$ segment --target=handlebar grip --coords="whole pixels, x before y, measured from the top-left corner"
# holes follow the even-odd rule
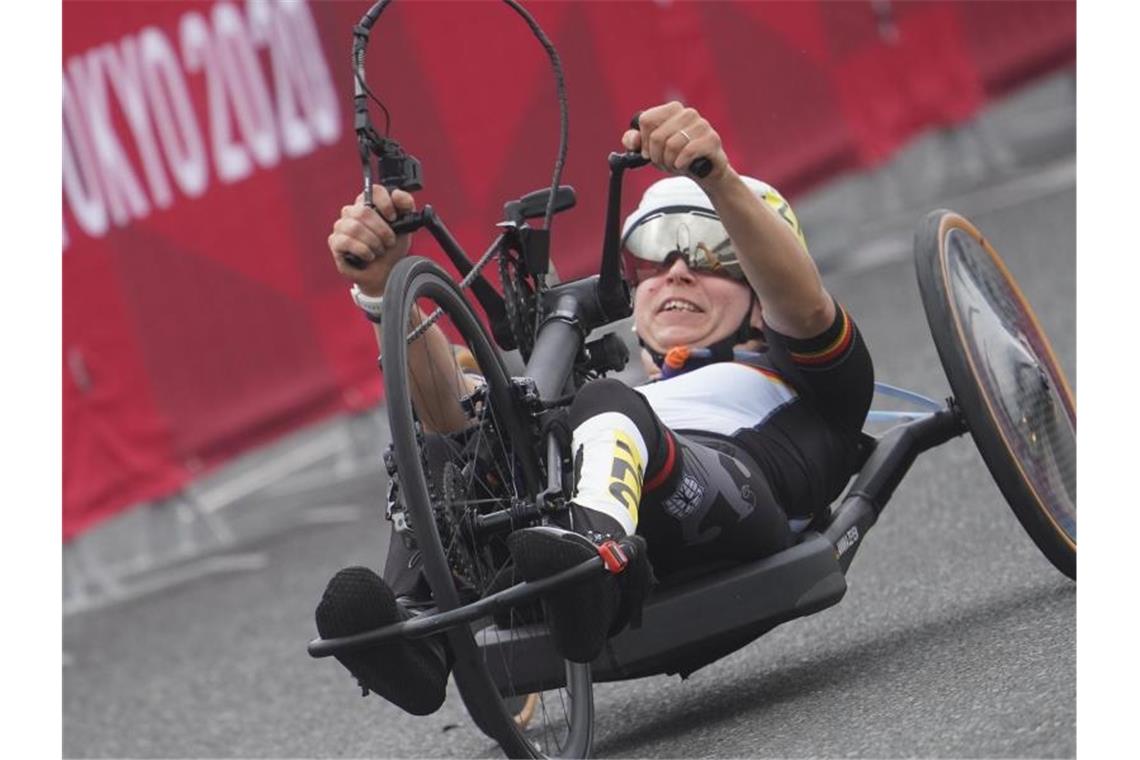
[[[399,215],[394,221],[389,222],[389,226],[397,236],[414,232],[424,225],[424,219],[423,215],[413,211]]]
[[[393,222],[387,222],[396,235],[407,234],[416,230],[423,224],[423,217],[414,212],[399,215]],[[342,257],[346,264],[355,269],[364,270],[369,264],[354,253],[345,253]],[[367,205],[379,213],[374,204],[366,201]]]
[[[711,160],[704,157],[699,157],[690,163],[688,170],[689,173],[699,178],[703,178],[709,175],[713,167]]]
[[[349,253],[344,253],[342,257],[345,263],[351,267],[358,270],[363,270],[367,267],[368,263],[355,254]],[[364,197],[364,204],[378,213],[379,212],[372,200],[371,185],[366,185],[363,195]]]
[[[713,166],[711,160],[705,157],[698,157],[691,162],[687,170],[688,173],[698,178],[705,178],[712,170]],[[637,111],[632,117],[630,123],[630,129],[640,130],[639,120],[643,111]]]
[[[341,256],[346,264],[355,269],[362,270],[367,267],[367,262],[354,254],[350,253],[345,253]]]
[[[352,253],[344,253],[342,257],[345,263],[352,268],[359,270],[363,270],[367,267],[369,262],[367,262],[358,256]],[[371,199],[371,191],[369,187],[365,192],[364,200],[364,204],[378,213],[380,213]]]

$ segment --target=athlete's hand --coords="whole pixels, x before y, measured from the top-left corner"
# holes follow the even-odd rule
[[[385,187],[373,184],[372,195],[376,210],[363,205],[363,194],[358,195],[353,205],[342,207],[340,216],[334,223],[328,242],[337,270],[354,283],[368,296],[381,296],[392,268],[407,254],[410,247],[411,234],[396,235],[389,225],[400,214],[415,211],[415,200],[410,194],[402,190],[396,190],[390,195]],[[343,257],[349,252],[367,264],[364,269],[357,269],[347,263]]]
[[[623,134],[622,143],[627,150],[639,152],[661,170],[671,174],[685,174],[692,161],[702,157],[711,160],[712,170],[703,178],[692,177],[704,187],[718,181],[731,169],[719,135],[709,122],[695,110],[675,101],[644,110],[639,117],[639,129],[630,129]]]

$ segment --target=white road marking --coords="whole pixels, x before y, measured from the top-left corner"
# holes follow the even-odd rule
[[[173,587],[214,575],[235,572],[247,572],[261,570],[268,566],[268,558],[263,552],[215,555],[204,557],[173,568],[156,571],[136,581],[123,581],[121,593],[91,596],[69,603],[65,601],[63,608],[63,618],[82,612],[102,609],[138,599]]]
[[[337,428],[326,432],[314,439],[299,443],[258,466],[219,483],[210,485],[198,484],[193,485],[187,489],[199,502],[206,512],[212,513],[236,503],[239,499],[261,490],[280,480],[320,461],[334,457],[352,444],[346,430]]]

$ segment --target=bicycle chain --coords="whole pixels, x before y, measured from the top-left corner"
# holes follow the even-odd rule
[[[469,286],[498,251],[498,247],[492,247],[474,264],[472,270],[456,285],[460,291]],[[406,343],[410,344],[428,330],[442,316],[443,308],[438,306],[431,315],[430,315],[407,336]]]

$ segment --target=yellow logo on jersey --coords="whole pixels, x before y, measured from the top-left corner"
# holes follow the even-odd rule
[[[638,507],[640,500],[644,472],[638,448],[626,433],[616,429],[615,434],[615,445],[609,487],[609,493],[626,507],[634,524],[638,523]]]

